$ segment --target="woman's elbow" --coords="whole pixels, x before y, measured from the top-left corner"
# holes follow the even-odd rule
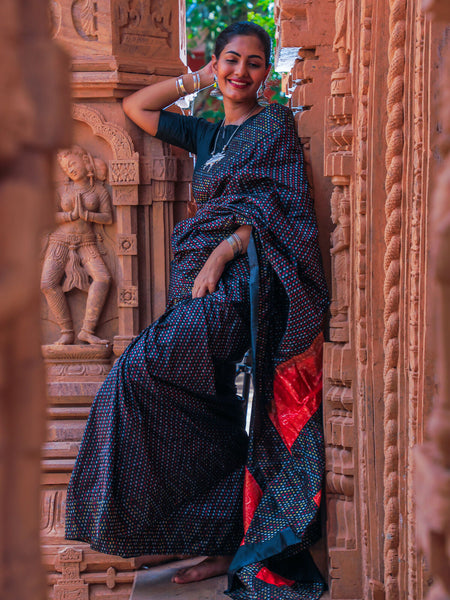
[[[124,98],[123,97],[122,106],[125,114],[130,118],[132,118],[131,113],[132,115],[133,110],[133,106],[132,95],[131,95]]]

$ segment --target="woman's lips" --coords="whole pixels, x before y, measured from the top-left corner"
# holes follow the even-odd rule
[[[237,89],[243,89],[246,87],[248,87],[249,83],[247,82],[243,82],[235,80],[228,80],[229,84]]]

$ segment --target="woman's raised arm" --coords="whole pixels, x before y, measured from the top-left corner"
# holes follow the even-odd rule
[[[179,77],[168,79],[146,87],[123,99],[123,108],[126,115],[140,127],[145,131],[151,135],[155,135],[158,128],[160,110],[168,106],[184,95],[194,93],[194,76],[199,84],[198,87],[202,89],[211,85],[214,79],[211,63],[209,63],[196,73],[191,73],[185,74]]]

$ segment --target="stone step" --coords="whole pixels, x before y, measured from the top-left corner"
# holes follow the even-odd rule
[[[227,576],[222,576],[199,582],[183,585],[171,583],[171,578],[177,570],[186,566],[191,566],[203,559],[196,558],[187,560],[173,562],[147,569],[142,569],[137,571],[135,580],[130,600],[225,600],[230,598],[223,593],[227,586]],[[330,600],[328,592],[320,600]]]

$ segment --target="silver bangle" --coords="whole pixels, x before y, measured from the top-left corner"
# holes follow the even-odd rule
[[[233,234],[231,234],[226,240],[230,245],[233,251],[233,258],[235,258],[241,254],[239,246]]]
[[[240,255],[241,254],[243,254],[243,246],[242,241],[238,234],[236,234],[235,232],[231,234],[233,238],[234,238],[238,246]]]
[[[186,96],[187,94],[183,81],[183,76],[180,76],[177,80],[178,86],[182,96]]]
[[[193,74],[194,92],[195,93],[199,92],[200,90],[200,76],[198,72],[197,72]]]

